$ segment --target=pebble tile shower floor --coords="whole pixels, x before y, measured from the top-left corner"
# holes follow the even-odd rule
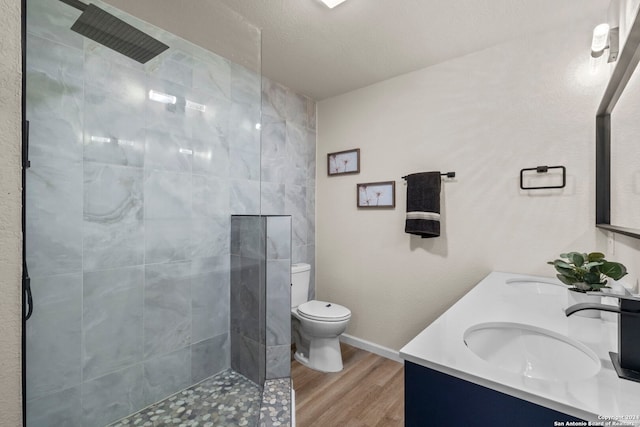
[[[265,403],[263,404],[259,387],[241,375],[231,370],[227,370],[208,379],[190,388],[186,389],[123,419],[109,425],[109,427],[146,427],[167,426],[190,427],[221,427],[256,426],[261,413],[271,415],[266,425],[271,426],[289,426],[289,397],[283,392],[285,381],[288,389],[289,380],[278,380],[278,393],[280,398],[276,400],[282,407],[276,405],[272,395],[275,390],[272,381],[265,383]],[[277,414],[277,419],[271,418]]]
[[[259,427],[287,427],[291,425],[290,401],[291,395],[291,382],[289,378],[284,379],[278,379],[268,380],[265,382],[262,400],[260,419]]]

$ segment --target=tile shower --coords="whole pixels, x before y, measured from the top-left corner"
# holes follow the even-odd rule
[[[132,18],[138,28],[170,44],[171,49],[144,67],[68,30],[79,13],[59,1],[29,0],[27,20],[27,118],[30,122],[30,161],[27,185],[27,256],[34,298],[34,315],[27,323],[27,420],[29,426],[102,426],[231,368],[231,215],[291,215],[291,262],[315,262],[315,103],[243,67]],[[150,89],[174,95],[181,101],[171,105],[150,101],[147,96]],[[285,341],[273,341],[271,359],[287,345]],[[270,371],[272,379],[289,373],[282,365]],[[187,107],[186,100],[206,107],[206,111]],[[122,13],[96,2],[121,17]]]

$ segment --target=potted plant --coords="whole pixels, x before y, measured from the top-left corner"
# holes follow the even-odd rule
[[[598,302],[600,298],[598,295],[588,295],[587,292],[598,292],[603,288],[610,288],[607,285],[607,278],[618,280],[627,274],[626,268],[623,264],[606,260],[605,255],[599,252],[593,252],[588,254],[579,252],[560,253],[560,258],[553,261],[549,261],[548,264],[553,265],[557,272],[557,278],[566,285],[570,286],[568,294],[569,303],[570,305],[581,302]],[[595,311],[582,311],[586,317],[599,317],[599,312]]]

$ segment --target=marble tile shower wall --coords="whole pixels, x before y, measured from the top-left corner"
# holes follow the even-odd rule
[[[316,106],[314,101],[296,93],[277,83],[263,77],[262,88],[262,151],[261,214],[266,215],[292,215],[292,263],[306,262],[312,265],[310,289],[310,298],[315,296],[315,194],[316,172]]]
[[[27,52],[27,115],[31,131],[31,165],[27,185],[27,260],[30,268],[35,305],[34,315],[27,324],[27,413],[29,426],[102,426],[229,367],[230,214],[260,214],[260,166],[260,133],[254,125],[260,121],[261,80],[255,74],[214,54],[186,47],[172,49],[143,67],[68,30],[80,13],[58,1],[29,0]],[[307,208],[306,185],[292,191],[283,176],[281,204],[304,215]],[[146,98],[150,89],[177,96],[175,106],[153,102]],[[186,107],[186,100],[207,106],[205,111]],[[306,229],[298,247],[308,246]],[[153,28],[142,28],[160,38]],[[285,91],[288,99],[300,99]],[[298,138],[290,143],[308,143]]]

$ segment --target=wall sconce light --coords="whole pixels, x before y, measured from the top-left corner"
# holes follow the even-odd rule
[[[591,49],[591,56],[593,59],[597,59],[601,57],[606,49],[609,49],[609,53],[607,63],[616,62],[619,51],[619,27],[611,28],[608,24],[604,23],[599,25],[594,28]]]
[[[333,8],[344,2],[346,0],[321,0],[326,6],[332,9]]]

